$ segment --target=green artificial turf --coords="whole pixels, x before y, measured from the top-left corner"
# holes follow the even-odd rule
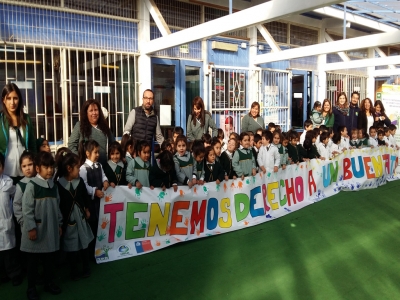
[[[378,188],[356,192],[343,192],[281,218],[256,226],[234,232],[178,244],[146,255],[92,266],[92,277],[75,282],[69,281],[67,265],[58,268],[56,281],[64,291],[56,297],[45,293],[42,286],[37,287],[42,299],[82,299],[86,300],[105,299],[287,299],[400,299],[400,238],[400,200],[398,195],[400,181],[395,181]],[[26,279],[21,287],[12,287],[10,283],[0,285],[0,299],[25,299],[26,283]]]

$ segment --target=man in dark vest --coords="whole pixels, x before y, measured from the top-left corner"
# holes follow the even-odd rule
[[[152,90],[148,89],[144,91],[142,100],[143,100],[142,106],[137,107],[132,110],[129,114],[124,130],[124,134],[129,134],[136,140],[145,140],[151,144],[154,136],[158,143],[161,145],[164,140],[161,130],[158,116],[156,115],[153,107],[154,101],[154,94]]]
[[[358,116],[360,112],[360,109],[358,105],[360,94],[357,92],[353,92],[351,95],[351,99],[350,103],[349,112],[348,124],[346,124],[347,129],[350,134],[353,128],[358,128]]]

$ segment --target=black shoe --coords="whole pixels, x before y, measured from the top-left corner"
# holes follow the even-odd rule
[[[18,275],[13,278],[12,279],[12,285],[14,286],[18,286],[22,284],[22,280],[23,281],[21,276],[19,275]]]
[[[38,274],[36,278],[36,285],[44,285],[44,281],[43,276]]]
[[[45,291],[50,293],[54,295],[57,295],[61,293],[61,289],[57,285],[53,283],[48,283],[50,284],[46,284],[44,288]]]
[[[35,287],[31,288],[28,288],[27,293],[27,298],[30,300],[39,300],[40,298]]]

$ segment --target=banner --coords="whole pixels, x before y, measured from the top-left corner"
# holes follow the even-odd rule
[[[396,125],[397,128],[399,128],[400,122],[400,85],[386,84],[382,84],[382,103],[385,108],[386,114],[390,119],[392,124]],[[397,130],[395,137],[397,145],[400,145],[400,130]]]
[[[332,160],[314,160],[296,165],[291,165],[276,173],[259,174],[243,179],[224,181],[219,184],[214,182],[191,188],[180,186],[175,193],[172,188],[164,191],[158,188],[152,190],[148,188],[137,189],[125,187],[109,188],[101,201],[99,222],[95,256],[98,263],[116,260],[152,252],[177,243],[241,229],[276,219],[342,191],[352,191],[375,188],[386,183],[386,181],[398,179],[394,171],[397,165],[397,158],[395,150],[385,147],[367,148],[347,151]]]

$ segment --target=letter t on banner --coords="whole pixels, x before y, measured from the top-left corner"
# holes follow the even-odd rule
[[[110,214],[110,223],[108,241],[109,243],[113,243],[114,242],[115,232],[117,217],[117,212],[119,211],[123,211],[124,209],[124,203],[115,203],[113,204],[109,204],[104,206],[104,211],[105,215],[106,213]]]

